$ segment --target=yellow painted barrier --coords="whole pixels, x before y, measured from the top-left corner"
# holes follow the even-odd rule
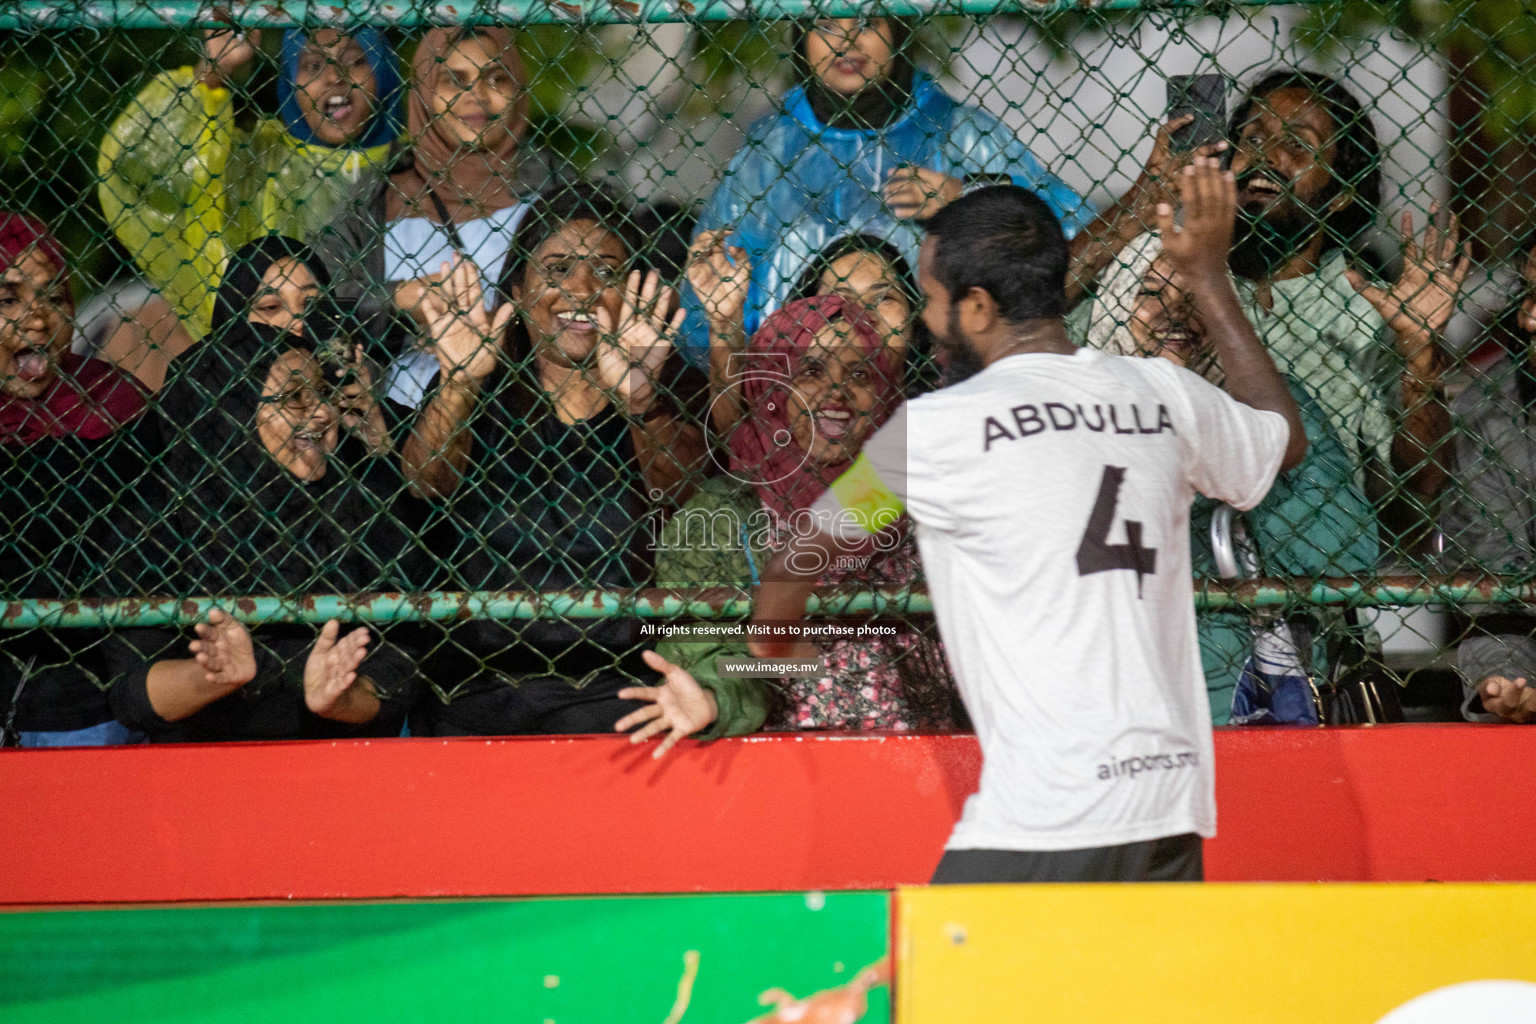
[[[1502,1024],[1504,1020],[1536,1022],[1536,985],[1468,986],[1401,1009],[1417,997],[1462,983],[1494,978],[1536,983],[1536,885],[1491,884],[1209,885],[977,886],[902,889],[898,894],[898,1020],[903,1024],[974,1024],[1015,1021],[1046,1024],[1374,1024],[1395,1011],[1389,1023]],[[1525,1010],[1490,1011],[1488,999]]]

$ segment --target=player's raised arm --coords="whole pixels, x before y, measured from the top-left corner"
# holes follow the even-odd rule
[[[1164,251],[1183,274],[1200,311],[1226,379],[1226,390],[1237,400],[1254,408],[1281,413],[1289,425],[1289,442],[1281,468],[1287,470],[1299,464],[1306,454],[1307,444],[1300,413],[1281,374],[1243,312],[1227,273],[1228,254],[1231,248],[1236,209],[1236,188],[1232,172],[1223,171],[1215,158],[1197,158],[1178,179],[1184,223],[1177,226],[1170,204],[1159,204],[1157,217]]]

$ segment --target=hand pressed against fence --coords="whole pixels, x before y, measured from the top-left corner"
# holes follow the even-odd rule
[[[502,335],[516,312],[514,304],[504,302],[493,312],[486,309],[483,299],[484,287],[479,269],[467,259],[457,259],[451,264],[442,264],[436,285],[423,293],[421,303],[430,332],[430,344],[438,358],[443,382],[475,382],[489,374],[498,366]]]
[[[657,376],[672,352],[673,339],[686,316],[671,288],[661,285],[659,274],[652,270],[644,276],[637,270],[630,273],[617,320],[602,305],[595,308],[596,317],[605,335],[598,356],[598,374],[602,385],[613,393],[631,416],[642,417],[649,412],[657,396]]]
[[[752,265],[745,247],[726,245],[730,230],[702,230],[690,246],[687,278],[700,302],[711,329],[711,335],[739,335],[742,330],[742,319],[747,299]]]

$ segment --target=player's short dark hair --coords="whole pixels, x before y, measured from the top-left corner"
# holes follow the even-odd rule
[[[1063,316],[1066,310],[1065,283],[1069,257],[1066,240],[1054,213],[1035,193],[1015,185],[986,187],[946,205],[927,225],[927,232],[934,240],[932,274],[956,302],[972,288],[981,288],[992,296],[1003,319],[1013,323]]]
[[[1252,85],[1234,111],[1229,124],[1228,138],[1235,147],[1241,128],[1251,117],[1256,103],[1283,89],[1296,88],[1308,92],[1321,102],[1335,125],[1335,151],[1331,171],[1338,188],[1353,191],[1354,200],[1346,207],[1326,218],[1325,251],[1354,244],[1360,235],[1374,222],[1381,200],[1381,166],[1380,149],[1373,122],[1357,98],[1341,81],[1326,75],[1294,68],[1280,68],[1267,73]]]

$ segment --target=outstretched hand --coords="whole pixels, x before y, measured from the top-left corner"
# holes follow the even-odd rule
[[[673,340],[687,314],[678,304],[675,290],[660,284],[660,276],[654,269],[646,274],[642,283],[640,270],[629,273],[618,323],[614,324],[609,312],[599,304],[595,313],[602,335],[598,350],[598,372],[601,386],[615,393],[625,411],[632,417],[642,417],[650,410],[656,398],[657,376],[672,350]]]
[[[204,680],[210,686],[232,692],[252,680],[257,672],[251,639],[245,627],[231,616],[219,609],[214,609],[209,615],[207,623],[199,623],[194,626],[198,639],[189,642],[189,650],[204,674]]]
[[[653,753],[653,758],[660,759],[680,740],[707,727],[718,719],[718,706],[713,692],[704,688],[684,669],[664,659],[654,651],[644,651],[643,658],[651,668],[663,674],[664,684],[654,687],[631,687],[620,690],[617,696],[621,699],[649,701],[650,705],[634,712],[615,723],[615,731],[622,732],[642,725],[630,738],[632,744],[642,743],[663,732],[671,731]]]
[[[1371,284],[1355,269],[1346,269],[1346,277],[1357,292],[1369,301],[1401,340],[1426,334],[1437,335],[1442,331],[1453,313],[1457,297],[1471,267],[1470,243],[1460,244],[1459,219],[1452,213],[1444,232],[1438,227],[1439,203],[1431,205],[1421,242],[1415,242],[1412,211],[1403,213],[1400,231],[1405,266],[1397,281],[1388,289]]]
[[[485,308],[480,271],[472,261],[456,256],[452,263],[443,263],[440,271],[441,283],[426,289],[421,299],[430,336],[444,380],[478,380],[490,374],[497,365],[501,338],[514,312],[512,303],[502,303],[493,313]]]
[[[1226,281],[1228,255],[1232,245],[1236,208],[1236,187],[1233,172],[1223,170],[1215,157],[1196,157],[1180,174],[1178,181],[1183,224],[1176,223],[1173,204],[1164,202],[1157,206],[1157,221],[1163,249],[1179,270],[1193,280],[1209,280],[1213,274]]]
[[[336,718],[343,705],[352,703],[346,699],[350,691],[360,683],[357,670],[366,656],[370,637],[368,629],[361,626],[338,640],[340,626],[335,619],[325,624],[306,661],[303,678],[306,704],[311,711],[320,716]]]

